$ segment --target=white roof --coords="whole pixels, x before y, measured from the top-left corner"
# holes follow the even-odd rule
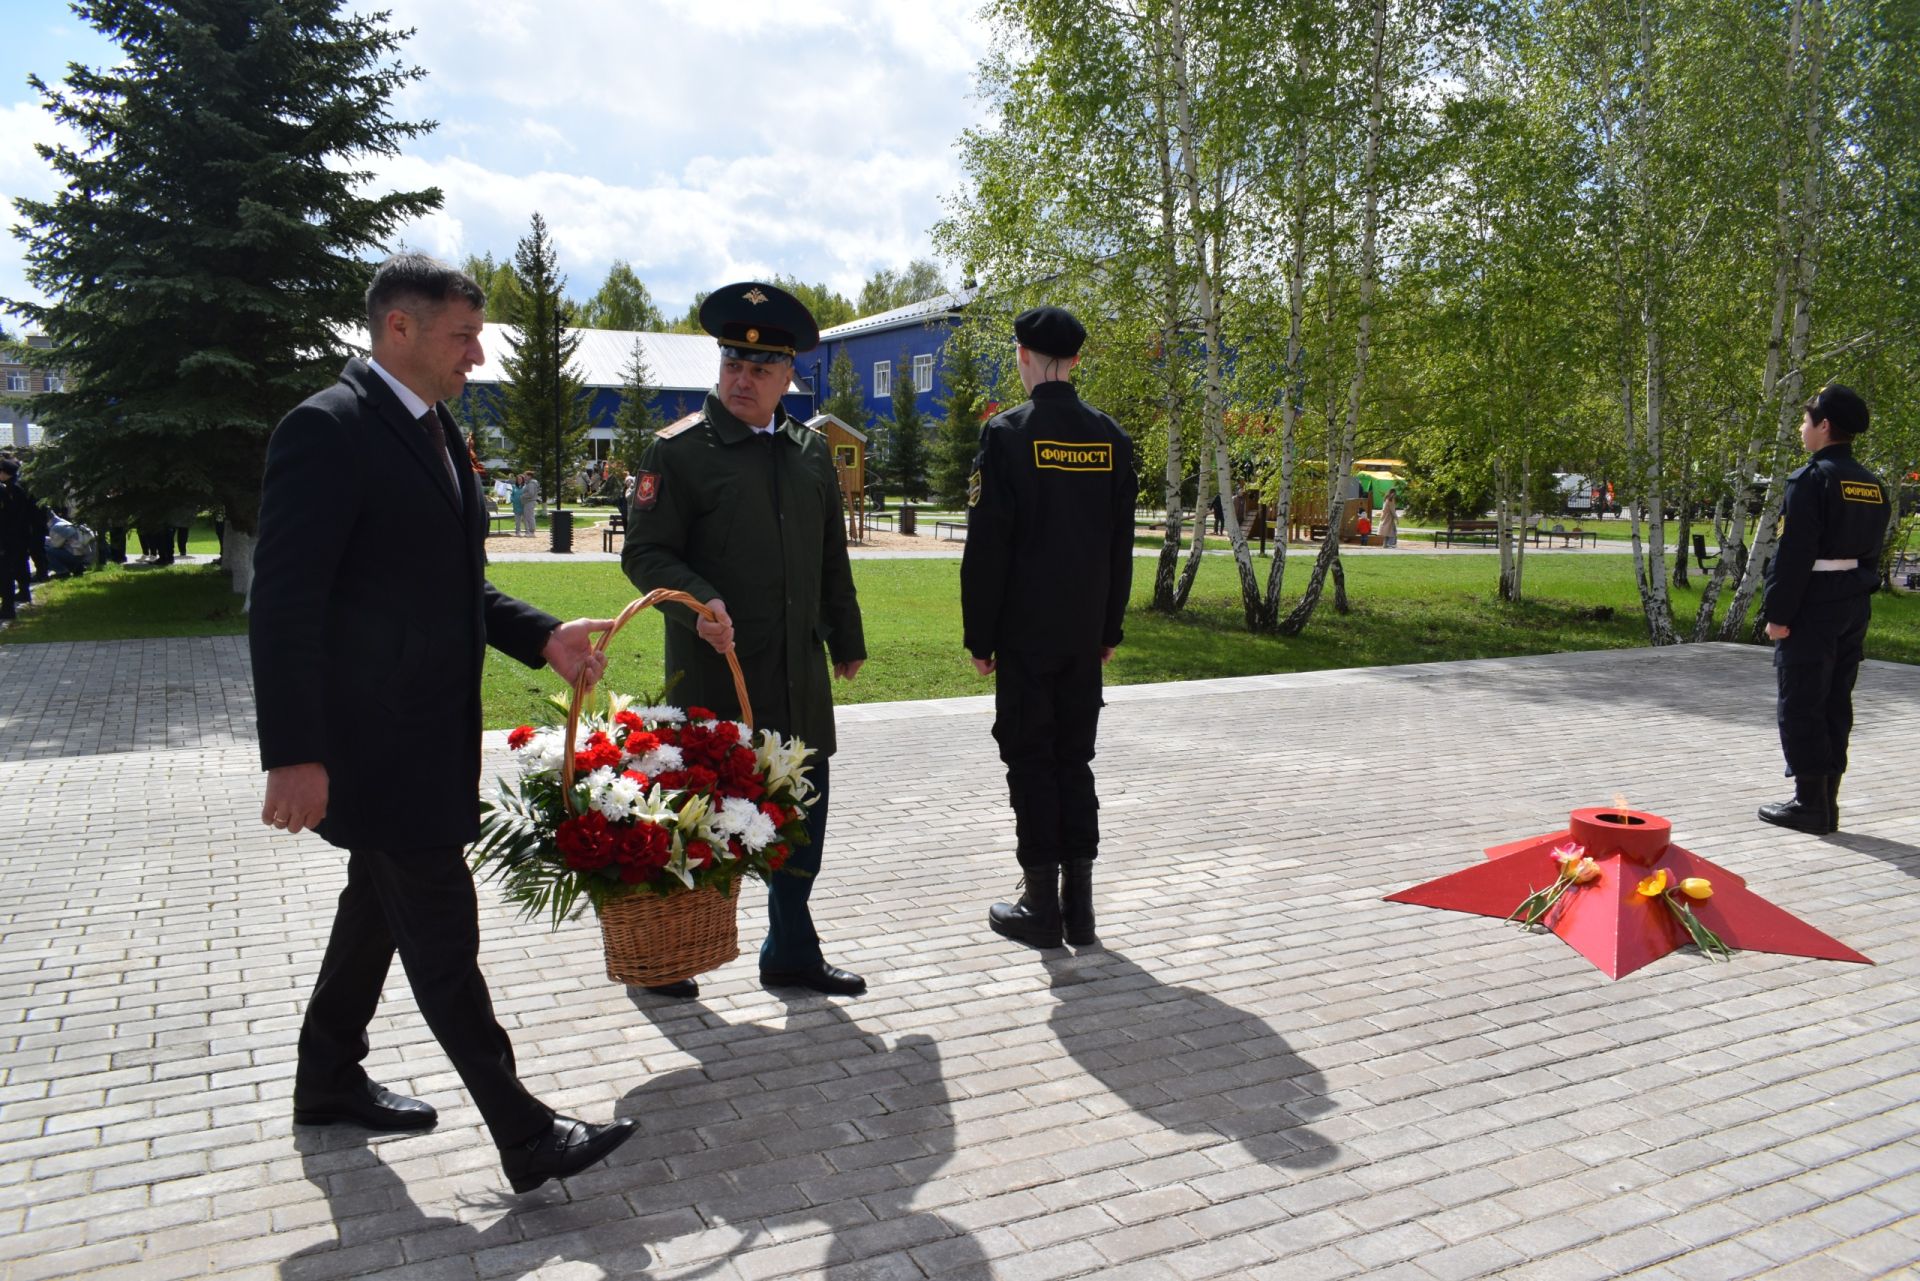
[[[927,321],[957,311],[972,300],[978,292],[977,287],[940,295],[822,330],[821,337],[827,340],[871,331],[881,331]]]
[[[834,414],[822,412],[807,420],[805,425],[816,430],[822,429],[822,425],[830,422],[836,425],[862,443],[867,442],[868,438],[866,434],[848,424]]]

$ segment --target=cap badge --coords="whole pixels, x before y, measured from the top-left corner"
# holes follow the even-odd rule
[[[759,331],[755,328],[748,328],[745,332],[746,341],[751,342],[758,342],[760,336]]]
[[[748,301],[756,305],[769,301],[768,296],[756,286],[745,293],[744,298]]]

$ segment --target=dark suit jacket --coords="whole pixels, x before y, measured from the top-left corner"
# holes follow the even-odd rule
[[[482,664],[487,643],[534,667],[557,619],[495,590],[484,578],[485,511],[458,435],[444,408],[436,405],[465,496],[457,503],[444,466],[391,389],[365,362],[351,359],[336,384],[299,405],[277,427],[268,446],[250,611],[250,640],[263,768],[321,761],[330,773],[329,813],[316,830],[333,845],[391,850],[466,844],[477,837]]]

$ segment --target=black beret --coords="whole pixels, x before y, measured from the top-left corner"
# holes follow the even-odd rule
[[[819,327],[807,307],[793,295],[768,283],[748,281],[726,285],[710,293],[700,304],[699,319],[703,329],[718,340],[725,356],[763,363],[792,358],[799,351],[809,351],[818,345]]]
[[[1814,423],[1827,421],[1836,436],[1850,439],[1864,433],[1868,428],[1870,421],[1869,409],[1864,399],[1853,388],[1837,383],[1829,383],[1806,402],[1804,408]]]
[[[1086,337],[1085,327],[1066,309],[1053,306],[1041,306],[1021,313],[1014,322],[1015,338],[1020,345],[1049,356],[1067,359],[1077,355]]]

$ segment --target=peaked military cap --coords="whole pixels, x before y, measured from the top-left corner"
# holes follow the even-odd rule
[[[698,308],[701,328],[717,339],[725,356],[761,363],[793,358],[796,353],[817,347],[820,329],[807,307],[793,295],[768,283],[748,281],[729,284],[711,292]]]
[[[1078,355],[1086,336],[1085,327],[1066,309],[1054,306],[1041,306],[1021,313],[1014,322],[1015,339],[1022,346],[1053,357],[1068,358]]]

